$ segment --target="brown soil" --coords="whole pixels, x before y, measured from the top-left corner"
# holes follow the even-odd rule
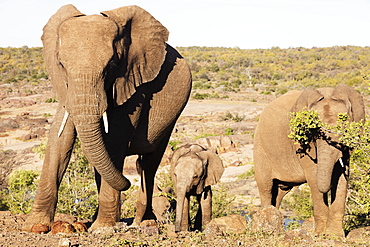
[[[252,156],[253,144],[252,137],[259,115],[265,105],[276,97],[272,95],[262,95],[255,91],[250,89],[236,94],[229,94],[229,99],[205,100],[190,100],[179,120],[170,140],[185,143],[195,141],[195,137],[213,135],[210,137],[201,139],[197,142],[216,143],[212,148],[217,148],[226,168],[221,181],[230,189],[229,193],[236,196],[235,207],[253,207],[259,204],[259,199],[256,185],[253,179],[237,180],[237,176],[249,170],[253,165]],[[330,246],[348,245],[342,241],[326,240],[332,242],[304,242],[288,241],[282,236],[261,236],[249,233],[239,235],[233,234],[208,237],[201,233],[189,232],[177,234],[173,233],[173,226],[159,226],[159,232],[151,232],[144,228],[132,228],[121,222],[113,229],[103,229],[98,233],[39,234],[23,232],[20,229],[27,215],[13,215],[7,211],[0,211],[0,246],[220,246],[262,246],[266,245],[275,246],[292,246],[299,243],[309,246],[321,245]],[[0,157],[0,162],[8,163],[16,169],[26,169],[41,170],[42,162],[31,148],[45,140],[56,109],[56,103],[45,103],[46,99],[53,97],[49,87],[41,94],[33,95],[11,94],[0,94],[0,149],[9,150],[7,156]],[[233,143],[232,145],[223,147],[217,145],[217,139],[224,134],[227,128],[233,129],[233,135],[229,136]],[[133,168],[135,160],[134,158],[128,158],[125,170],[131,180],[138,177]],[[166,153],[163,166],[167,165],[166,160],[171,153]],[[230,119],[230,114],[236,118]]]

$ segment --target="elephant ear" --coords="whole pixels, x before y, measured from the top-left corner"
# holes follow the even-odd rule
[[[127,6],[108,11],[102,12],[101,14],[110,18],[117,23],[121,30],[122,42],[122,49],[128,49],[124,51],[117,51],[122,55],[124,71],[122,76],[116,79],[115,85],[115,99],[117,104],[120,105],[127,101],[140,85],[144,83],[149,82],[155,79],[159,73],[164,62],[166,54],[166,43],[169,33],[167,29],[158,21],[146,11],[137,6]]]
[[[64,105],[65,101],[66,93],[66,83],[63,76],[57,57],[57,53],[59,38],[58,33],[60,25],[65,21],[70,18],[85,15],[78,11],[74,5],[69,4],[61,7],[49,20],[43,29],[43,34],[41,38],[44,46],[43,51],[45,64],[50,77],[53,89],[56,93],[57,98],[60,103]]]
[[[297,112],[303,110],[304,108],[311,109],[311,108],[314,104],[322,99],[323,99],[324,96],[317,90],[309,88],[306,88],[301,94],[293,106],[291,110],[293,112]]]
[[[361,120],[365,120],[365,111],[363,99],[362,95],[352,88],[344,84],[339,84],[334,90],[332,96],[333,99],[338,99],[342,100],[347,103],[349,108],[352,115],[351,117],[352,121],[353,121],[357,122]]]
[[[203,160],[207,162],[206,167],[206,176],[204,180],[204,184],[202,190],[202,192],[204,188],[208,186],[217,184],[219,182],[224,171],[224,168],[223,163],[219,156],[215,153],[207,150],[208,151],[203,151],[198,153],[198,156]]]

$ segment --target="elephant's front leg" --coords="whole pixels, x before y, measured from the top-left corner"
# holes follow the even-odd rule
[[[36,223],[41,223],[50,226],[54,218],[58,196],[58,189],[70,159],[76,134],[72,121],[68,118],[63,131],[59,138],[58,135],[64,114],[64,108],[58,107],[57,113],[49,135],[40,181],[35,200],[33,204],[32,210],[23,227],[23,230],[27,231],[31,231],[32,226]]]
[[[328,207],[327,194],[322,193],[318,190],[317,185],[316,179],[308,179],[308,183],[311,191],[312,197],[314,215],[315,225],[315,232],[318,236],[319,235],[325,232],[329,208]]]
[[[343,173],[338,179],[338,183],[336,188],[332,188],[331,193],[331,206],[330,204],[326,228],[326,233],[333,234],[344,238],[343,223],[343,219],[345,211],[345,207],[347,194],[347,190],[348,182],[346,177]]]
[[[110,227],[115,226],[116,222],[120,221],[120,192],[114,189],[102,178],[100,185],[99,195],[98,199],[99,203],[99,206],[97,210],[97,217],[96,219],[90,228],[92,230],[96,229],[100,227]]]

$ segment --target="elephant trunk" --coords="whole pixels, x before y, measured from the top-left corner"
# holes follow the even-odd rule
[[[119,191],[127,190],[131,186],[130,182],[114,165],[110,158],[103,141],[101,126],[100,121],[100,116],[87,116],[83,115],[81,116],[73,116],[73,120],[75,124],[78,135],[81,142],[82,148],[90,164],[94,166],[98,172],[102,177],[110,186]]]
[[[119,191],[127,190],[130,186],[129,180],[123,176],[121,171],[116,168],[110,158],[105,146],[102,135],[101,120],[103,113],[107,108],[107,101],[101,72],[96,72],[92,73],[88,70],[82,70],[69,73],[68,96],[65,107],[67,112],[71,115],[83,150],[90,164],[95,167],[98,172],[107,183],[113,188]]]
[[[333,171],[335,163],[341,158],[341,151],[334,147],[328,144],[326,141],[322,140],[318,140],[317,143],[318,154],[317,155],[318,162],[317,175],[317,182],[318,190],[322,193],[327,193],[331,188],[331,184]]]
[[[176,214],[175,227],[175,232],[179,232],[182,230],[181,228],[184,215],[183,214],[184,210],[184,206],[186,193],[184,189],[180,190],[182,191],[178,190],[176,194],[177,194]]]

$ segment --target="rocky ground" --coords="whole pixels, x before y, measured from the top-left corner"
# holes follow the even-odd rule
[[[238,176],[246,172],[253,167],[253,134],[259,115],[266,104],[276,97],[272,95],[262,95],[252,89],[247,89],[242,92],[228,94],[229,98],[210,100],[197,100],[191,99],[177,123],[170,141],[185,143],[195,142],[217,151],[223,161],[226,168],[220,182],[229,189],[229,194],[235,196],[234,207],[239,209],[248,208],[256,208],[260,201],[254,179],[238,179]],[[119,222],[114,229],[102,229],[98,232],[80,233],[36,234],[19,231],[27,215],[13,215],[7,211],[0,211],[0,246],[216,246],[220,245],[227,246],[292,246],[296,245],[311,246],[370,246],[370,239],[355,238],[345,240],[321,239],[313,238],[309,231],[304,233],[298,232],[263,235],[249,231],[248,221],[242,233],[234,229],[224,230],[217,226],[217,231],[210,229],[202,233],[192,232],[175,234],[171,225],[160,225],[153,228],[150,222],[138,228],[132,228],[124,222]],[[49,87],[45,87],[42,93],[29,95],[24,93],[6,93],[0,90],[0,147],[3,151],[0,156],[0,162],[16,169],[26,169],[41,170],[42,162],[31,149],[45,140],[55,113],[56,103],[45,103],[54,97]],[[132,181],[138,178],[134,168],[135,157],[131,157],[127,159],[124,171]],[[172,151],[168,148],[162,162],[161,168],[166,167]]]

